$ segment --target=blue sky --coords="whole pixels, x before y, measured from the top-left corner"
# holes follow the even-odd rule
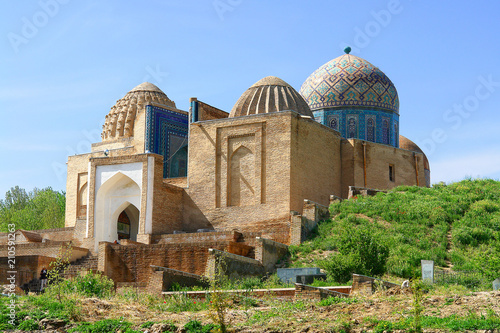
[[[148,80],[157,85],[182,109],[187,110],[189,98],[193,97],[228,111],[246,89],[261,78],[272,75],[282,78],[298,90],[309,75],[324,63],[342,54],[344,46],[351,45],[353,54],[364,58],[384,71],[396,86],[400,99],[400,132],[420,145],[430,159],[432,182],[461,180],[466,176],[500,178],[500,142],[498,135],[500,124],[500,42],[500,2],[388,0],[374,1],[291,1],[209,0],[104,1],[43,0],[39,1],[3,1],[0,5],[0,115],[0,199],[10,187],[18,185],[29,190],[49,186],[64,191],[66,181],[65,164],[68,155],[90,151],[90,143],[100,141],[100,133],[104,118],[116,101],[138,84]]]

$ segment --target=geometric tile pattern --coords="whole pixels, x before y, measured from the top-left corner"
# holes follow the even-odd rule
[[[300,92],[313,111],[324,108],[334,107],[355,106],[380,108],[397,113],[399,112],[399,101],[397,92],[395,86],[387,76],[376,67],[367,61],[354,55],[345,54],[326,63],[310,75],[301,87]]]
[[[348,138],[355,134],[355,138],[383,144],[388,144],[395,147],[399,147],[399,115],[391,111],[385,111],[374,108],[346,107],[344,108],[326,108],[319,110],[313,111],[314,117],[316,121],[324,125],[332,128],[338,131],[343,138]],[[388,127],[384,127],[386,120],[388,123]],[[351,128],[354,124],[355,128]]]
[[[155,106],[146,105],[146,127],[145,150],[154,153],[162,155],[164,163],[163,178],[170,178],[170,160],[177,151],[188,144],[188,115]]]

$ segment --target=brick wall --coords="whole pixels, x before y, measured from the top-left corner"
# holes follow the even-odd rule
[[[187,228],[191,224],[210,226],[217,230],[230,230],[234,229],[244,232],[263,232],[263,237],[270,238],[280,242],[288,242],[290,200],[286,193],[290,193],[290,153],[291,123],[294,112],[282,112],[271,114],[263,114],[193,123],[190,127],[190,142],[197,142],[189,147],[189,186],[186,190],[188,197],[185,206],[193,209],[184,215],[184,224]],[[252,160],[256,163],[252,173],[248,175],[248,181],[252,186],[254,195],[242,198],[241,202],[232,203],[234,191],[228,169],[232,165],[230,153],[242,145],[252,151]]]
[[[15,257],[25,256],[29,256],[35,254],[41,256],[51,257],[55,258],[60,254],[61,248],[66,246],[66,242],[48,241],[42,243],[35,243],[15,244]],[[74,261],[88,254],[88,249],[73,246],[70,261]],[[0,257],[8,257],[8,245],[0,245]]]
[[[198,120],[201,121],[217,119],[226,118],[229,116],[229,113],[214,107],[210,105],[200,101],[197,101],[198,105]],[[191,101],[193,100],[192,98]]]
[[[349,288],[345,288],[341,289],[339,288],[336,290],[330,290],[326,288],[310,286],[296,283],[295,286],[295,299],[300,300],[304,299],[318,301],[330,297],[340,297],[345,298],[349,297]]]
[[[17,272],[16,277],[15,284],[19,287],[28,282],[34,278],[40,278],[40,272],[43,267],[50,269],[50,263],[56,259],[49,257],[41,255],[27,255],[25,256],[16,256],[15,261],[15,267],[14,271]],[[8,284],[7,277],[10,277],[9,271],[13,271],[9,266],[12,262],[9,262],[7,257],[0,257],[0,285]]]
[[[348,187],[351,186],[385,190],[401,185],[417,185],[417,172],[418,174],[418,186],[426,186],[426,182],[424,168],[424,158],[422,154],[416,153],[406,150],[356,139],[343,139],[341,148],[342,158],[342,198],[348,198]],[[395,173],[393,182],[389,178],[389,165],[393,165]],[[366,184],[365,181],[365,162],[366,164]],[[418,162],[415,165],[415,156]]]
[[[296,116],[292,118],[291,147],[292,154],[291,157],[291,198],[290,209],[302,213],[305,198],[323,205],[328,206],[330,195],[340,195],[341,191],[340,182],[341,177],[340,150],[340,146],[341,138],[338,132],[320,124],[312,119],[299,116],[298,114],[293,114]]]
[[[183,243],[169,244],[133,245],[126,246],[113,244],[102,241],[99,245],[99,257],[98,270],[102,271],[116,282],[148,282],[151,272],[150,265],[169,268],[198,275],[205,274],[207,259],[209,255],[208,249],[213,248],[221,250],[225,250],[229,247],[229,242],[206,242],[202,244]]]

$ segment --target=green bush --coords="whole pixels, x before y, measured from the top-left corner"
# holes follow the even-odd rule
[[[91,297],[106,298],[110,297],[114,291],[114,282],[110,279],[100,273],[94,273],[91,271],[86,274],[79,276],[77,276],[67,281],[66,282],[67,286],[66,286],[69,292],[75,292],[87,297]]]
[[[359,300],[355,298],[351,297],[346,298],[342,297],[330,297],[323,299],[316,304],[319,306],[328,306],[341,303],[346,304],[351,304],[359,302]]]
[[[29,320],[25,320],[20,323],[17,328],[20,330],[27,331],[39,330],[40,328],[38,324],[38,322],[33,319],[27,319]]]
[[[449,185],[439,184],[431,188],[425,188],[413,186],[400,186],[386,193],[380,193],[371,197],[359,197],[330,204],[331,220],[320,222],[307,240],[303,244],[289,248],[292,267],[309,266],[318,266],[328,271],[330,279],[334,278],[339,282],[348,280],[351,273],[374,275],[389,274],[404,278],[420,277],[421,272],[420,263],[422,259],[433,260],[436,266],[447,267],[450,261],[456,270],[473,270],[481,273],[484,279],[493,280],[500,269],[500,245],[496,245],[500,239],[500,182],[486,179],[468,179]],[[462,281],[469,286],[478,285],[473,281]],[[332,251],[326,258],[319,252]]]
[[[344,283],[350,280],[353,273],[369,275],[373,276],[385,273],[385,267],[389,252],[388,247],[379,240],[370,234],[368,230],[364,230],[359,228],[343,229],[337,248],[340,253],[332,255],[325,259],[318,261],[318,265],[325,270],[332,279],[339,282]]]
[[[191,320],[184,325],[184,329],[186,333],[208,333],[215,332],[216,328],[218,327],[214,324],[209,324],[203,325],[200,321],[196,320]]]

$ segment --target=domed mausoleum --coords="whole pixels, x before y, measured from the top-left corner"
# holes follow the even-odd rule
[[[309,105],[317,121],[340,132],[343,138],[355,138],[383,144],[388,144],[398,148],[399,140],[399,101],[397,91],[393,83],[381,70],[362,58],[349,54],[351,48],[346,48],[346,54],[331,60],[319,68],[308,77],[301,87],[300,92]]]
[[[313,117],[313,115],[308,105],[299,93],[287,83],[281,79],[273,76],[269,76],[260,80],[251,86],[248,90],[243,93],[235,104],[229,116],[229,118],[254,114],[276,112],[286,110],[294,110],[300,114]]]
[[[276,264],[287,251],[287,245],[300,245],[321,218],[328,216],[328,206],[334,200],[391,189],[400,185],[430,186],[430,167],[426,156],[416,144],[399,134],[399,102],[396,87],[385,74],[366,60],[350,54],[347,48],[346,53],[322,66],[307,78],[298,93],[290,84],[275,76],[264,77],[237,96],[227,96],[233,106],[230,113],[203,102],[195,97],[190,98],[189,110],[180,110],[170,98],[154,84],[145,82],[132,89],[103,115],[102,142],[92,143],[90,153],[68,156],[66,193],[65,228],[17,232],[16,244],[31,243],[16,249],[16,269],[24,273],[15,281],[17,285],[29,284],[41,269],[59,256],[62,243],[71,244],[72,253],[70,272],[77,274],[81,269],[98,271],[114,280],[117,289],[132,287],[161,295],[173,281],[194,283],[217,269],[216,264],[223,255],[230,276],[262,276],[276,271]],[[6,279],[10,234],[0,235],[0,279]]]
[[[115,139],[134,136],[134,124],[137,117],[137,112],[144,111],[144,107],[149,104],[154,103],[164,105],[169,107],[176,108],[175,103],[169,99],[165,93],[152,83],[144,82],[131,90],[112,107],[108,115],[106,115],[101,136],[104,141],[110,141]]]

